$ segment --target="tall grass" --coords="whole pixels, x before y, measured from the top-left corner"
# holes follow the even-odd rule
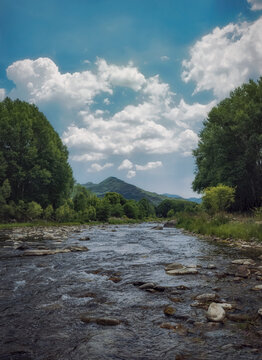
[[[186,213],[181,213],[177,215],[177,226],[185,229],[195,233],[206,235],[215,236],[225,239],[227,238],[242,239],[246,241],[253,240],[262,241],[262,224],[255,221],[252,217],[246,218],[235,218],[228,216],[230,215],[221,214],[210,218],[207,214],[203,213],[195,215]]]

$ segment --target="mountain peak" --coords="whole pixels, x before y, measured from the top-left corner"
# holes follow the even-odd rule
[[[89,182],[82,185],[96,194],[98,197],[102,197],[108,192],[116,192],[120,194],[129,200],[136,200],[138,201],[144,198],[148,199],[150,201],[156,205],[162,202],[162,201],[171,197],[175,198],[184,199],[177,195],[167,195],[169,194],[162,195],[144,190],[126,182],[115,177],[112,176],[107,178],[98,184],[94,184]]]

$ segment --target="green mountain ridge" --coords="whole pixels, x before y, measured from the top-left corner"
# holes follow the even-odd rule
[[[136,186],[125,182],[115,177],[110,177],[97,184],[90,182],[81,185],[94,193],[99,197],[103,197],[107,192],[116,192],[120,194],[129,200],[134,200],[138,201],[144,198],[148,199],[150,201],[155,205],[160,204],[163,200],[172,198],[171,197],[183,200],[188,200],[176,195],[160,195],[156,193],[150,192],[137,187]],[[191,200],[187,199],[190,201],[195,201]]]

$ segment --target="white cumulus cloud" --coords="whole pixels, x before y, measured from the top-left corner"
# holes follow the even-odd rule
[[[113,163],[107,163],[103,165],[97,164],[99,163],[96,163],[92,164],[90,168],[89,167],[88,172],[99,172],[107,168],[109,168],[113,166]]]
[[[127,178],[132,178],[136,176],[136,171],[133,170],[129,170],[127,174]]]
[[[128,169],[132,169],[133,167],[133,163],[127,159],[123,160],[123,161],[118,168],[118,170]]]
[[[258,10],[262,10],[262,0],[247,0],[250,5],[251,3],[251,10],[255,11]]]
[[[94,153],[90,152],[90,153],[75,155],[70,156],[71,160],[79,162],[84,162],[97,161],[105,158],[105,155],[101,153]]]
[[[154,162],[148,162],[147,164],[143,165],[135,165],[136,170],[141,171],[145,171],[157,168],[163,166],[162,162],[161,161],[158,161]]]
[[[262,17],[251,23],[244,22],[239,24],[230,24],[222,28],[216,27],[210,34],[206,35],[196,42],[190,51],[190,59],[183,61],[184,70],[181,76],[185,82],[194,81],[196,84],[195,93],[205,90],[212,90],[215,96],[219,98],[227,96],[231,90],[252,78],[258,78],[262,73]]]

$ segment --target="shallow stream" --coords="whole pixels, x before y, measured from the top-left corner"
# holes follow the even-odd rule
[[[49,230],[50,239],[42,229],[43,237],[17,229],[0,233],[0,291],[1,331],[0,360],[54,360],[151,359],[171,360],[224,359],[236,360],[262,359],[262,316],[257,315],[258,308],[262,308],[262,291],[251,291],[252,287],[262,284],[256,270],[262,263],[257,252],[248,253],[227,247],[222,247],[183,233],[178,229],[172,228],[154,229],[155,224],[146,223],[138,225],[86,227]],[[192,306],[198,294],[216,293],[220,301],[235,304],[233,314],[247,315],[248,319],[232,321],[227,318],[221,323],[209,322],[206,317],[206,309]],[[234,275],[236,268],[231,264],[232,259],[251,258],[256,261],[256,267],[247,278]],[[25,256],[28,249],[41,249],[64,248],[72,246],[88,247],[89,251],[73,251],[42,256]],[[198,274],[174,276],[166,275],[165,266],[170,263],[179,263],[186,266],[197,265]],[[166,315],[163,310],[170,305],[175,312],[171,315]],[[155,283],[145,289],[138,287],[144,283]]]

